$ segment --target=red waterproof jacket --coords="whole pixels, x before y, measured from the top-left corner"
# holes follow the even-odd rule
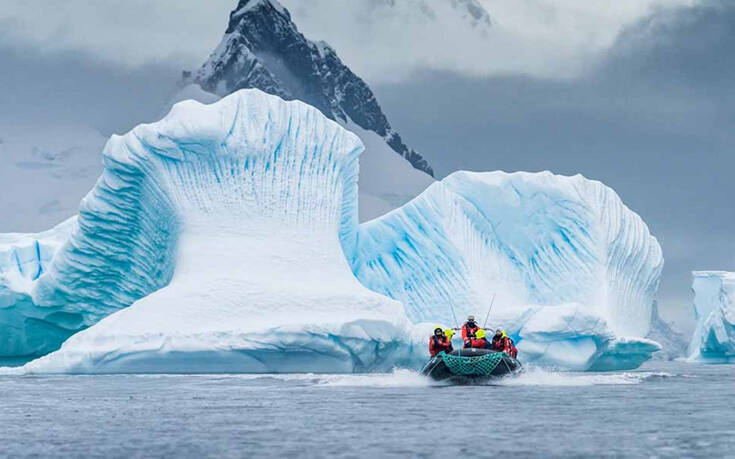
[[[479,328],[476,323],[474,326],[470,326],[467,322],[462,327],[461,331],[462,333],[462,337],[464,342],[467,343],[470,338],[469,335],[475,336],[474,335],[475,333]]]
[[[514,344],[513,340],[509,338],[507,338],[507,339],[509,343],[509,350],[508,352],[511,357],[516,358],[517,358],[517,353],[518,353],[517,349]]]
[[[488,343],[486,339],[484,338],[472,338],[469,340],[470,346],[468,347],[475,348],[479,348],[484,349],[488,347]]]
[[[505,352],[511,356],[511,357],[516,358],[517,354],[517,350],[512,340],[508,337],[496,338],[494,337],[492,341],[492,348],[493,350]]]
[[[429,350],[432,357],[442,351],[449,353],[453,350],[451,342],[445,337],[438,338],[435,336],[431,336],[429,340]]]

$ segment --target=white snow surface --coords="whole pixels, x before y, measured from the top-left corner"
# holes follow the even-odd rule
[[[407,205],[360,226],[355,251],[348,254],[354,273],[366,286],[402,302],[412,322],[437,321],[447,324],[459,323],[470,313],[484,318],[492,296],[496,295],[490,325],[505,327],[518,343],[522,358],[575,369],[634,368],[661,347],[646,339],[663,261],[661,248],[640,217],[625,207],[612,189],[578,175],[573,178],[545,173],[457,172],[434,184]]]
[[[735,272],[717,271],[694,271],[693,276],[694,308],[697,324],[689,346],[689,360],[710,363],[735,363]]]
[[[414,200],[376,219],[358,225],[358,158],[364,146],[358,137],[304,103],[284,101],[256,90],[241,90],[207,106],[190,100],[176,104],[165,119],[110,138],[104,150],[104,173],[81,204],[79,216],[46,233],[0,235],[0,358],[34,357],[51,351],[69,336],[60,349],[12,371],[24,373],[175,372],[359,372],[419,365],[429,355],[425,344],[434,325],[452,326],[470,312],[483,318],[491,295],[497,295],[488,326],[503,326],[516,341],[523,361],[567,369],[598,370],[635,368],[661,346],[646,338],[662,262],[661,249],[640,218],[623,205],[613,190],[581,176],[566,177],[545,173],[456,173],[432,185]]]

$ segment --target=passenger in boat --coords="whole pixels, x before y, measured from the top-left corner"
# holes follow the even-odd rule
[[[475,333],[479,330],[479,326],[475,323],[475,318],[473,315],[469,315],[465,324],[464,323],[461,330],[462,332],[462,338],[465,345],[464,347],[471,347],[468,344],[470,340],[475,337]]]
[[[511,357],[516,358],[517,358],[517,353],[518,353],[517,349],[514,344],[514,341],[507,335],[505,331],[502,331],[502,335],[505,340],[507,340],[507,351],[506,351]]]
[[[470,339],[468,343],[465,346],[465,348],[473,348],[486,349],[490,348],[490,343],[487,342],[485,331],[482,329],[478,329],[475,333],[475,337]]]
[[[504,330],[497,329],[493,337],[491,347],[493,350],[507,353],[509,355],[515,359],[517,355],[517,350],[512,339],[510,338]]]
[[[441,327],[436,327],[433,336],[430,337],[429,344],[429,349],[431,357],[433,357],[442,351],[447,353],[453,351],[451,342],[445,335]]]
[[[501,329],[497,329],[492,339],[491,345],[491,349],[498,351],[505,351],[505,342],[503,338],[503,332]]]

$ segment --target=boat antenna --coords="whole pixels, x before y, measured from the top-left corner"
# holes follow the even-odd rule
[[[493,306],[495,297],[495,292],[492,296],[490,304],[486,315],[485,320],[483,324],[483,329],[487,328],[486,327],[489,316],[490,313]]]
[[[449,301],[450,310],[452,314],[455,324],[455,328],[452,330],[458,330],[460,329],[458,323],[456,315],[454,310],[453,305],[451,301]]]

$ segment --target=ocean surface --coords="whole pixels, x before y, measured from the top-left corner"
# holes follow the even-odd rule
[[[557,373],[531,368],[522,376],[486,386],[445,386],[432,384],[412,371],[402,370],[380,375],[200,375],[0,376],[0,457],[308,457],[590,457],[735,457],[735,365],[709,366],[672,362],[652,362],[635,371],[615,373]]]

